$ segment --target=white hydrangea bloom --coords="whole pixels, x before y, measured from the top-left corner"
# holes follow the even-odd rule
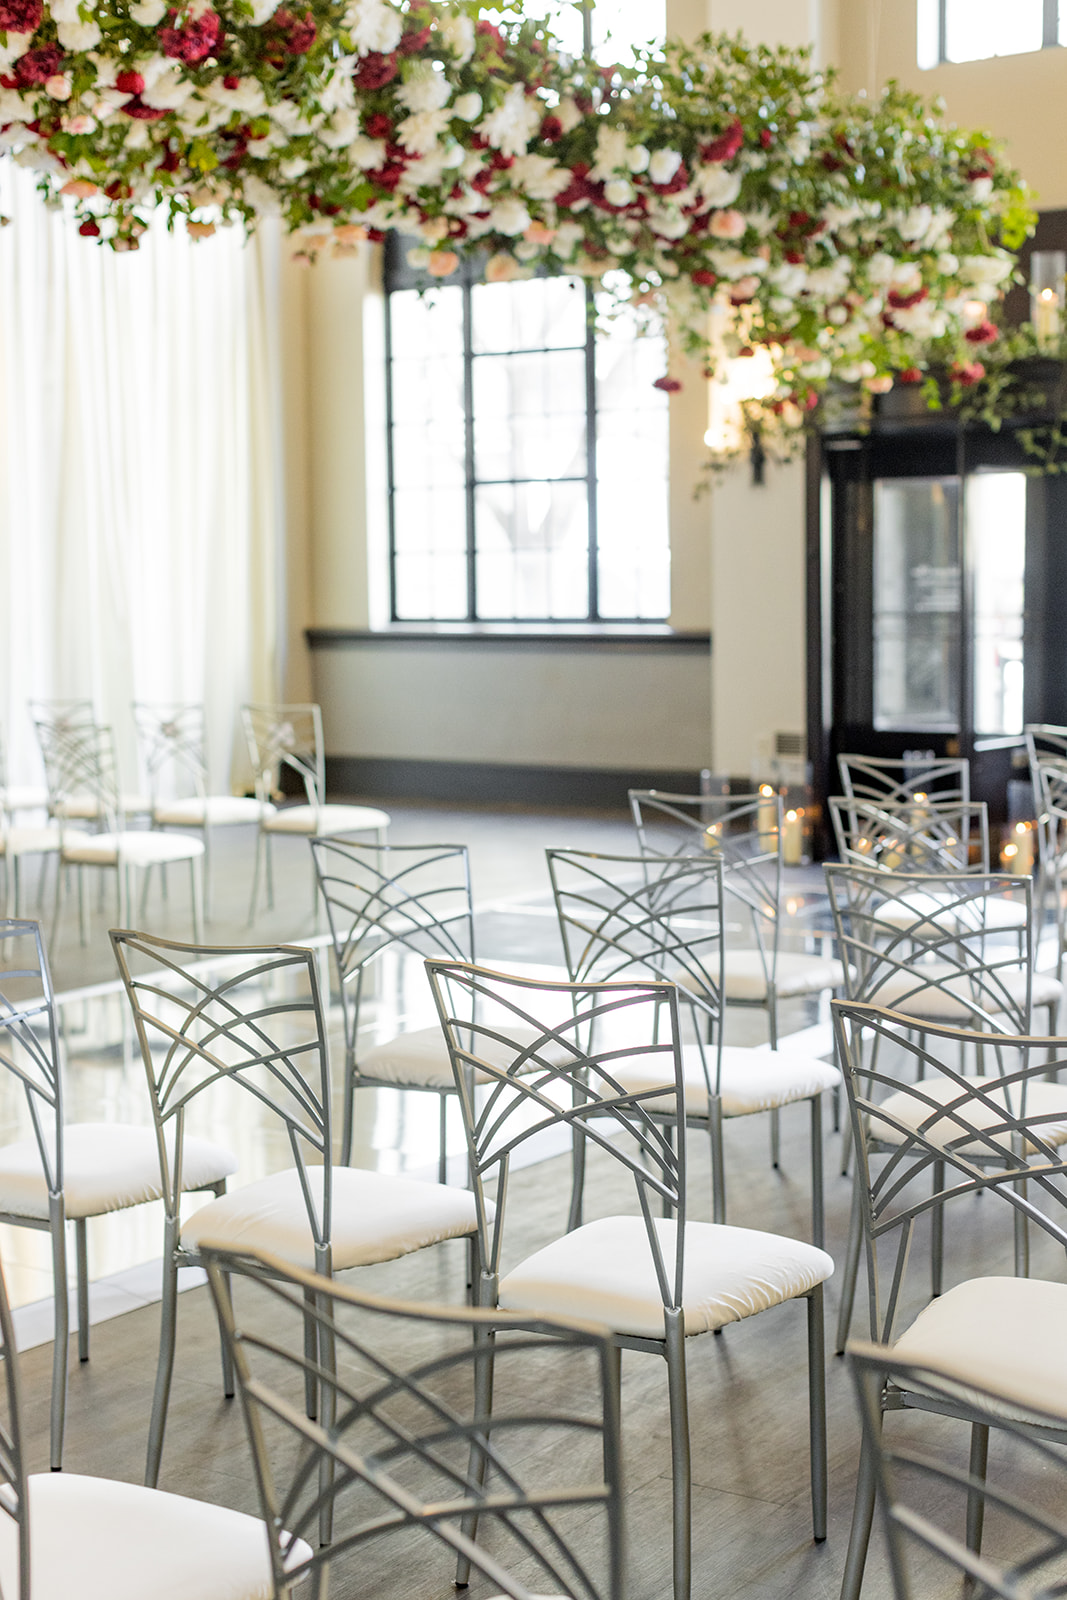
[[[346,10],[343,21],[344,27],[350,34],[357,51],[361,56],[370,52],[391,53],[399,44],[403,30],[402,18],[399,12],[382,0],[353,0]]]
[[[255,25],[262,26],[274,13],[278,9],[279,0],[251,0],[253,14],[252,19]]]
[[[891,314],[895,325],[903,331],[923,340],[938,338],[944,335],[947,330],[948,321],[942,308],[928,298],[907,309],[894,309]]]
[[[532,219],[525,205],[517,196],[509,195],[496,202],[491,209],[490,218],[493,230],[509,236],[520,236],[530,224]]]
[[[568,259],[584,236],[584,231],[580,225],[573,222],[563,222],[558,226],[553,244],[554,252],[562,259]]]
[[[596,160],[592,170],[592,177],[602,180],[610,178],[617,172],[627,170],[628,141],[625,129],[601,126],[597,138]]]
[[[201,98],[214,102],[227,111],[238,110],[257,116],[267,110],[268,104],[263,89],[255,78],[247,77],[241,79],[236,89],[227,89],[221,80],[217,80],[205,86],[198,91]]]
[[[422,157],[409,163],[401,180],[400,190],[410,192],[423,187],[439,187],[445,170],[446,151],[439,144]]]
[[[317,98],[322,111],[328,115],[336,111],[354,106],[355,102],[355,93],[352,75],[356,58],[345,56],[338,59],[333,63],[330,76],[319,92]]]
[[[937,263],[938,272],[946,276],[954,276],[959,270],[960,263],[958,257],[951,252],[943,252],[938,256]]]
[[[472,122],[481,114],[483,104],[481,96],[473,90],[457,97],[451,108],[451,114],[463,121]]]
[[[478,124],[478,130],[489,143],[506,155],[518,156],[524,153],[529,142],[539,128],[542,114],[539,104],[535,99],[527,97],[522,84],[514,84],[509,87],[501,104]]]
[[[769,282],[785,297],[794,298],[807,287],[808,269],[802,264],[782,263],[774,268],[767,274]]]
[[[53,19],[57,24],[77,22],[79,18],[79,0],[55,0],[55,4],[49,3],[49,10]]]
[[[561,124],[564,133],[568,133],[582,122],[583,115],[572,96],[563,96],[553,113]]]
[[[243,197],[253,208],[258,215],[265,216],[279,215],[281,209],[278,197],[274,189],[252,174],[247,174],[243,180]]]
[[[665,185],[673,179],[681,163],[682,158],[679,152],[669,149],[658,149],[651,154],[648,171],[651,182],[656,185]]]
[[[568,169],[549,158],[535,153],[516,157],[509,171],[512,182],[522,189],[532,200],[552,200],[570,184],[572,175]]]
[[[1013,272],[1014,258],[1008,253],[999,251],[988,255],[967,256],[961,259],[959,271],[961,279],[965,282],[981,286],[999,284]]]
[[[433,149],[441,135],[447,129],[448,117],[444,110],[430,110],[413,114],[402,120],[397,127],[397,138],[405,149],[416,155],[425,155]]]
[[[748,256],[738,249],[723,248],[715,251],[712,255],[714,270],[722,277],[735,282],[743,278],[751,276],[761,277],[767,270],[767,263],[760,256]]]
[[[675,240],[683,237],[690,229],[690,218],[674,207],[650,207],[647,216],[648,224],[652,231],[662,238]]]
[[[153,27],[162,21],[167,9],[167,0],[139,0],[130,7],[130,16],[138,24],[145,27]]]
[[[359,121],[357,113],[351,108],[343,108],[333,113],[319,133],[319,138],[323,144],[332,149],[340,149],[352,145],[359,132]]]
[[[883,286],[888,284],[896,271],[897,264],[894,258],[885,252],[877,252],[869,258],[867,265],[867,271],[870,281],[877,285]]]
[[[617,177],[609,179],[605,185],[604,194],[605,198],[610,205],[617,206],[625,206],[630,204],[634,197],[634,188],[628,179]]]
[[[7,37],[7,44],[0,48],[0,66],[6,67],[21,57],[29,48],[33,35],[29,33],[22,33],[8,32]]]
[[[303,176],[309,168],[309,162],[302,157],[293,157],[281,162],[279,168],[282,177],[287,180],[295,180]]]
[[[194,85],[183,79],[178,71],[168,72],[160,75],[150,87],[146,85],[141,97],[144,103],[154,109],[176,110],[182,107],[195,92]]]
[[[436,71],[433,62],[424,60],[414,60],[405,65],[403,82],[398,92],[397,98],[407,111],[414,114],[439,110],[446,105],[450,97],[451,87],[443,72]]]
[[[694,187],[707,204],[716,207],[724,207],[732,205],[740,193],[742,181],[739,172],[726,169],[721,163],[712,163],[699,167],[692,182]]]
[[[459,14],[439,18],[437,25],[437,31],[443,43],[451,52],[460,66],[464,64],[473,56],[475,45],[475,33],[473,21],[467,15]]]
[[[636,174],[641,174],[647,170],[650,162],[650,152],[644,144],[639,144],[628,148],[626,162],[629,172]]]

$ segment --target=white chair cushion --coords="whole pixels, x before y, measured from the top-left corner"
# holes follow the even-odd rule
[[[611,1217],[584,1225],[536,1252],[502,1279],[498,1303],[506,1309],[578,1317],[605,1324],[616,1333],[655,1338],[664,1337],[663,1305],[643,1219],[637,1217]],[[801,1295],[833,1275],[834,1262],[823,1250],[792,1239],[748,1229],[692,1221],[687,1223],[683,1303],[686,1336],[703,1333],[742,1319]],[[655,1219],[670,1280],[673,1269],[677,1224],[671,1219]]]
[[[152,1128],[123,1124],[70,1124],[64,1128],[64,1190],[66,1215],[71,1218],[95,1216],[160,1198],[163,1193],[155,1132]],[[0,1148],[0,1211],[13,1215],[46,1219],[49,1213],[47,1191],[36,1141],[24,1140]],[[228,1150],[201,1138],[186,1137],[183,1148],[183,1189],[199,1189],[227,1177],[237,1170],[237,1158]]]
[[[908,1128],[923,1129],[923,1136],[935,1144],[948,1144],[960,1138],[968,1125],[981,1129],[998,1125],[1002,1120],[1000,1112],[1009,1109],[1017,1115],[1024,1102],[1020,1084],[1004,1086],[1000,1077],[974,1075],[967,1083],[983,1090],[984,1100],[965,1099],[962,1087],[946,1078],[923,1079],[913,1087],[905,1087],[890,1095],[881,1105],[885,1113]],[[1025,1111],[1028,1118],[1047,1117],[1035,1131],[1043,1142],[1054,1147],[1067,1142],[1067,1086],[1031,1078],[1025,1085]],[[870,1137],[884,1144],[899,1145],[906,1135],[874,1113],[869,1120]],[[950,1116],[935,1119],[929,1100],[944,1105],[959,1103],[961,1123]],[[972,1156],[992,1156],[989,1144],[980,1140],[956,1147],[961,1153]],[[1011,1150],[1011,1136],[1006,1132],[992,1141],[1007,1151]],[[1026,1149],[1031,1152],[1035,1147],[1028,1142]]]
[[[1067,1370],[1062,1355],[1067,1343],[1067,1285],[1043,1280],[1009,1277],[975,1278],[952,1288],[930,1303],[894,1345],[894,1353],[905,1360],[923,1363],[958,1377],[961,1381],[996,1390],[1021,1406],[1062,1415],[1067,1411]]]
[[[978,988],[950,962],[916,962],[912,967],[894,970],[886,966],[884,977],[875,988],[868,987],[865,997],[878,1005],[903,1011],[907,1016],[956,1024],[974,1025],[976,1006],[989,1015],[996,1010],[998,990],[1017,1005],[1022,1005],[1026,995],[1026,974],[1006,966],[998,969]],[[1035,973],[1031,980],[1031,1004],[1036,1005],[1057,1002],[1062,992],[1062,985],[1050,975]],[[944,988],[932,987],[939,982]]]
[[[29,1476],[32,1600],[211,1600],[269,1600],[273,1593],[266,1533],[262,1520],[233,1510],[138,1485],[62,1472]],[[18,1527],[8,1515],[0,1516],[0,1584],[5,1595],[18,1595]],[[309,1546],[298,1540],[290,1556],[295,1566],[311,1557]]]
[[[945,893],[936,894],[920,890],[887,900],[874,911],[872,920],[898,931],[905,931],[921,920],[929,931],[931,924],[949,930],[962,924],[965,929],[974,930],[980,918],[987,928],[997,930],[1014,930],[1026,928],[1026,908],[1023,902],[997,899],[965,901],[962,915],[943,909],[959,903],[957,898]]]
[[[101,814],[98,799],[92,794],[70,796],[56,806],[56,815],[67,820],[94,820]],[[119,797],[122,810],[128,815],[133,816],[151,814],[152,804],[150,797],[137,793],[124,794]]]
[[[6,855],[12,857],[33,854],[47,853],[58,850],[61,842],[59,829],[55,828],[37,828],[15,827],[0,833],[0,856]]]
[[[119,859],[133,866],[142,867],[201,857],[204,852],[204,841],[191,835],[140,830],[109,833],[77,835],[66,834],[62,856],[67,863],[103,866],[115,866]]]
[[[405,1086],[444,1089],[453,1087],[454,1079],[444,1035],[440,1026],[435,1026],[403,1033],[360,1054],[358,1060],[360,1074],[364,1077]],[[508,1045],[480,1036],[476,1046],[477,1053],[492,1064],[506,1068],[514,1058],[515,1050]],[[553,1065],[563,1065],[575,1059],[574,1053],[562,1045],[544,1047],[538,1058]],[[518,1045],[533,1044],[540,1035],[533,1029],[521,1029],[508,1025],[508,1038]],[[475,1077],[478,1082],[492,1081],[489,1074],[478,1072]]]
[[[251,797],[218,794],[175,799],[157,803],[153,811],[153,822],[163,826],[223,826],[250,823],[258,823],[264,808],[261,802]]]
[[[841,988],[845,980],[844,969],[839,961],[818,955],[793,952],[779,952],[775,974],[775,987],[779,999]],[[765,1000],[767,991],[763,961],[758,949],[740,950],[726,950],[724,958],[724,993],[727,1000],[757,1002]]]
[[[11,811],[46,809],[48,801],[48,789],[22,785],[11,785],[0,791],[0,809]]]
[[[317,836],[373,831],[388,828],[391,818],[382,811],[370,807],[336,804],[326,804],[318,807],[307,805],[291,806],[265,811],[261,824],[264,831]]]
[[[391,1260],[445,1239],[465,1236],[476,1230],[474,1195],[468,1190],[355,1168],[333,1167],[332,1259],[334,1271]],[[194,1249],[203,1243],[274,1253],[296,1266],[315,1267],[314,1245],[296,1169],[287,1169],[210,1202],[191,1216],[182,1228],[181,1245]],[[308,1174],[317,1209],[321,1207],[322,1168],[312,1168]]]
[[[731,1117],[748,1115],[806,1099],[841,1084],[837,1067],[801,1053],[723,1046],[720,1086],[723,1116]],[[616,1065],[611,1072],[624,1089],[639,1092],[674,1082],[664,1058],[633,1057]],[[705,1118],[709,1113],[708,1092],[699,1047],[687,1044],[683,1049],[685,1115]],[[645,1101],[648,1111],[669,1110],[669,1102]],[[714,1073],[714,1052],[709,1049],[709,1070]]]

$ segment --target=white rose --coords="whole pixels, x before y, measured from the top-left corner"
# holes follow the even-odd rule
[[[1004,251],[985,255],[965,256],[960,263],[960,276],[963,281],[977,285],[998,284],[1010,275],[1014,266],[1014,258]]]
[[[517,196],[506,196],[493,205],[491,211],[491,222],[494,230],[509,236],[520,236],[530,225],[532,219],[526,207]]]
[[[889,283],[897,268],[897,264],[893,257],[884,252],[877,252],[869,258],[867,265],[868,277],[872,283],[883,286]]]
[[[251,0],[253,13],[252,18],[254,24],[261,27],[274,13],[277,9],[280,0]]]
[[[9,65],[21,57],[29,48],[33,37],[33,33],[22,33],[8,32],[6,45],[0,48],[0,65]]]
[[[563,96],[555,110],[554,114],[560,122],[564,133],[570,132],[583,121],[583,115],[572,96]]]
[[[309,163],[306,159],[299,157],[294,157],[280,163],[279,170],[283,179],[290,180],[298,179],[306,173],[309,167]]]
[[[993,190],[993,179],[987,175],[971,180],[970,188],[973,199],[976,203],[983,203],[991,197]]]
[[[138,24],[145,27],[155,27],[163,18],[167,9],[167,0],[139,0],[130,7],[130,17]]]
[[[454,143],[444,151],[442,164],[443,170],[452,171],[462,166],[466,153],[461,145]]]
[[[79,18],[79,0],[56,0],[48,5],[53,19],[57,24],[62,23],[77,22]]]
[[[937,259],[937,267],[939,272],[946,276],[954,276],[959,270],[959,258],[951,252],[942,252]]]
[[[718,208],[732,205],[740,193],[742,180],[740,175],[735,171],[728,170],[719,163],[712,163],[699,168],[694,179],[694,186],[708,205]]]
[[[659,149],[651,154],[648,171],[651,182],[655,185],[664,185],[669,183],[675,175],[681,163],[681,156],[679,152],[669,149]]]
[[[782,295],[792,298],[802,292],[807,283],[807,268],[802,264],[783,263],[772,270],[768,275],[768,279]]]
[[[102,31],[96,23],[91,20],[87,22],[77,21],[59,23],[57,27],[58,40],[64,49],[73,52],[86,51],[96,46],[102,38]]]
[[[676,208],[658,207],[649,208],[647,219],[649,227],[658,237],[674,240],[684,237],[690,227],[690,219]]]
[[[141,96],[143,103],[155,109],[177,109],[184,105],[194,93],[194,85],[182,79],[177,73],[162,75],[151,87],[146,87]]]
[[[452,106],[451,110],[453,116],[467,122],[473,122],[482,112],[482,98],[478,93],[471,91],[457,97]]]
[[[465,15],[460,14],[438,18],[437,31],[443,42],[453,55],[460,66],[464,64],[473,56],[475,45],[475,33],[473,21]]]
[[[58,101],[65,101],[70,98],[72,91],[72,82],[70,76],[66,74],[56,74],[49,77],[44,84],[45,91],[52,98]]]
[[[403,81],[397,96],[400,102],[409,112],[414,113],[437,111],[447,104],[451,90],[444,73],[436,71],[432,62],[423,60],[415,60],[406,65]]]
[[[630,172],[634,174],[641,174],[648,169],[650,161],[650,152],[646,146],[640,144],[627,149],[626,164]]]
[[[622,207],[630,204],[634,196],[634,190],[632,184],[626,179],[616,177],[609,180],[604,186],[604,198],[610,205]]]

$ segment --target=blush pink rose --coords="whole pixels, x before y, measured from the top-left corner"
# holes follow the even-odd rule
[[[709,225],[709,232],[716,238],[726,240],[736,240],[742,237],[747,227],[745,218],[739,211],[731,209],[713,211]]]

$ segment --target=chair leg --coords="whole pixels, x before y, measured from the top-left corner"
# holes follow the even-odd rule
[[[932,1208],[931,1217],[931,1296],[935,1298],[942,1294],[944,1251],[944,1204],[937,1204]],[[932,1169],[932,1182],[935,1193],[943,1189],[945,1182],[945,1170],[943,1161],[934,1161]]]
[[[818,1542],[826,1539],[828,1498],[826,1390],[823,1285],[819,1284],[807,1296],[810,1462],[813,1538]]]
[[[811,1173],[812,1195],[812,1242],[819,1248],[823,1247],[825,1230],[824,1215],[823,1140],[822,1117],[822,1094],[815,1094],[811,1101]]]
[[[493,1332],[479,1326],[474,1333],[476,1356],[474,1376],[474,1408],[473,1421],[476,1426],[481,1423],[483,1438],[488,1442],[490,1420],[492,1412],[495,1339]],[[487,1455],[479,1440],[476,1432],[472,1432],[468,1473],[469,1481],[480,1488],[485,1482],[487,1466]],[[457,1558],[455,1581],[456,1587],[465,1587],[469,1582],[471,1563],[468,1557],[461,1553]],[[478,1516],[473,1512],[462,1519],[461,1528],[464,1536],[473,1542],[477,1534]]]
[[[66,1233],[62,1202],[53,1198],[50,1202],[50,1222],[53,1260],[54,1332],[50,1433],[50,1464],[53,1471],[61,1470],[64,1438],[69,1359],[69,1304],[66,1261]]]
[[[835,1353],[842,1356],[848,1339],[853,1310],[861,1246],[862,1222],[858,1172],[854,1178],[849,1229],[839,1308]]]
[[[876,1470],[865,1440],[862,1445],[857,1475],[854,1507],[841,1590],[841,1600],[859,1600],[874,1514],[876,1491]],[[879,1428],[883,1422],[879,1414]]]
[[[190,859],[190,885],[194,942],[201,943],[204,918],[203,885],[200,856],[195,856]]]
[[[318,1296],[317,1300],[319,1367],[321,1374],[319,1400],[320,1426],[332,1436],[336,1423],[337,1396],[335,1383],[337,1364],[332,1303],[327,1296]],[[319,1538],[321,1546],[328,1546],[332,1540],[336,1464],[328,1453],[324,1452],[320,1458],[319,1477],[320,1511],[319,1518]],[[325,1263],[316,1263],[320,1271]]]
[[[622,1348],[612,1342],[608,1350],[608,1369],[605,1382],[610,1386],[610,1392],[605,1395],[605,1408],[611,1407],[616,1417],[621,1419]],[[605,1477],[609,1479],[613,1469],[617,1464],[610,1455],[608,1435],[604,1436],[604,1463]]]
[[[1029,1219],[1021,1210],[1014,1208],[1013,1230],[1014,1234],[1014,1272],[1017,1277],[1028,1277],[1030,1268],[1029,1231]],[[1016,1192],[1025,1200],[1027,1192],[1027,1183],[1025,1178],[1014,1185]]]
[[[250,928],[254,923],[257,909],[262,858],[264,847],[264,834],[261,829],[257,833],[252,889],[248,917],[248,924]]]
[[[169,1221],[165,1231],[161,1306],[160,1345],[149,1433],[145,1482],[147,1487],[156,1488],[159,1473],[175,1354],[177,1301],[177,1224]]]
[[[776,1170],[780,1167],[780,1113],[776,1106],[770,1110],[770,1140],[771,1162],[772,1168]]]
[[[342,1112],[342,1129],[340,1159],[342,1165],[347,1166],[351,1165],[351,1158],[354,1128],[354,1096],[356,1083],[355,1046],[346,1047],[344,1070]]]
[[[440,1093],[439,1098],[440,1103],[439,1120],[439,1145],[438,1182],[443,1185],[447,1182],[447,1121],[448,1099],[447,1093]]]
[[[305,1306],[304,1325],[305,1385],[305,1411],[309,1420],[315,1421],[318,1417],[318,1386],[313,1369],[318,1365],[319,1355],[316,1319],[312,1314],[316,1305],[316,1298],[313,1290],[305,1289],[303,1293]]]
[[[968,1548],[977,1554],[981,1549],[985,1500],[984,1487],[986,1479],[989,1441],[989,1426],[978,1422],[972,1424],[969,1463],[969,1473],[973,1485],[968,1489],[966,1520],[966,1542]]]
[[[202,834],[204,846],[203,865],[203,917],[205,922],[210,922],[213,917],[212,888],[212,878],[211,829],[206,823],[202,830]]]
[[[90,1333],[88,1256],[87,1239],[87,1218],[81,1217],[75,1220],[78,1333],[78,1346],[79,1362],[84,1363],[89,1360],[89,1347]]]
[[[234,1399],[235,1391],[235,1383],[232,1353],[228,1342],[225,1337],[220,1317],[220,1347],[223,1387],[223,1392],[226,1399]],[[223,1272],[222,1276],[227,1298],[232,1304],[232,1293],[231,1274]]]
[[[14,915],[16,919],[21,917],[21,878],[19,857],[14,855],[11,862],[11,884],[13,889],[14,909]],[[5,891],[8,886],[5,881]]]
[[[265,843],[265,858],[267,897],[267,907],[269,911],[274,909],[273,851],[272,837],[268,834],[264,835]]]
[[[80,942],[84,947],[88,942],[88,928],[87,911],[84,888],[84,868],[79,866],[77,870],[77,880]]]
[[[709,1106],[709,1133],[711,1149],[712,1210],[714,1223],[724,1223],[726,1219],[726,1203],[721,1100],[713,1096]]]
[[[673,1600],[689,1600],[691,1585],[691,1471],[684,1322],[678,1310],[665,1310],[665,1353],[667,1365],[670,1413],[673,1503]]]

